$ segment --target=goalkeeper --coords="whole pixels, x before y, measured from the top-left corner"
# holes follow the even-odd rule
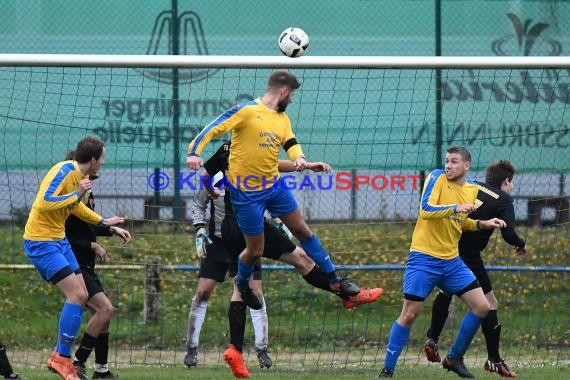
[[[481,257],[481,253],[487,245],[492,234],[493,230],[484,230],[480,231],[463,233],[459,242],[459,254],[465,263],[476,276],[490,305],[489,313],[482,322],[481,327],[487,345],[488,357],[484,365],[484,369],[490,372],[495,372],[504,377],[515,377],[516,373],[510,369],[500,355],[499,350],[501,327],[497,316],[498,302],[494,294],[491,282]],[[486,170],[485,184],[477,184],[479,188],[477,199],[481,202],[481,206],[469,216],[475,219],[486,219],[497,217],[505,221],[506,227],[500,230],[502,237],[506,242],[515,247],[518,254],[522,255],[526,253],[525,241],[519,237],[514,228],[515,217],[513,201],[509,194],[512,192],[515,169],[510,162],[501,160],[488,166]],[[440,292],[433,303],[431,325],[427,333],[427,339],[424,348],[428,361],[435,362],[441,362],[438,350],[438,339],[448,315],[448,311],[452,298],[444,292]]]
[[[184,364],[189,367],[198,365],[198,348],[200,334],[205,317],[209,300],[215,288],[217,282],[223,282],[227,273],[233,278],[236,273],[237,256],[231,252],[223,241],[221,231],[222,222],[225,217],[225,209],[223,197],[212,199],[205,190],[201,190],[195,196],[192,207],[193,224],[196,231],[196,253],[200,261],[197,289],[192,301],[188,317],[186,352],[184,359]],[[273,363],[267,351],[268,341],[268,320],[265,305],[259,310],[250,309],[251,319],[253,324],[255,336],[255,345],[260,365],[267,368],[271,367]],[[261,263],[259,259],[256,263],[251,284],[252,289],[260,299],[263,299],[261,275]],[[207,224],[207,211],[209,205],[210,207],[209,224]],[[245,322],[245,307],[243,318]]]

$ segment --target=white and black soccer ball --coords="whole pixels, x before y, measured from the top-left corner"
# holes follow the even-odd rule
[[[286,29],[281,33],[278,41],[279,47],[282,53],[287,56],[294,58],[298,57],[303,56],[309,47],[309,38],[307,34],[301,28],[291,27]]]

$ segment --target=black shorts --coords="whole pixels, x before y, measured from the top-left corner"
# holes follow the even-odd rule
[[[207,253],[206,258],[202,260],[198,275],[199,278],[207,278],[212,279],[218,282],[224,282],[226,274],[230,277],[234,277],[237,273],[237,259],[241,251],[236,253],[229,250],[221,238],[211,237],[213,244],[206,247]],[[254,266],[253,279],[256,280],[261,280],[261,262],[258,260]]]
[[[273,225],[265,222],[264,227],[265,244],[264,247],[263,257],[279,261],[280,255],[292,253],[296,248],[296,246],[289,238]],[[222,235],[227,243],[229,249],[237,255],[242,252],[246,245],[245,239],[234,218],[225,218],[222,224]]]
[[[492,285],[488,273],[479,254],[478,257],[469,256],[464,258],[462,258],[467,267],[472,271],[480,285],[485,295],[486,294],[492,291]]]
[[[88,293],[88,299],[99,293],[104,293],[104,290],[99,278],[92,268],[80,266],[81,271]]]

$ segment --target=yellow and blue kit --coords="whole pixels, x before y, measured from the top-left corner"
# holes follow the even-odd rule
[[[200,155],[205,146],[214,138],[230,131],[232,132],[232,143],[229,157],[228,180],[231,185],[243,191],[257,191],[270,188],[280,178],[278,167],[279,150],[282,146],[292,162],[300,156],[304,156],[301,148],[295,138],[289,117],[283,112],[278,112],[266,107],[258,97],[257,99],[237,105],[226,111],[205,127],[189,145],[188,150],[188,155]]]
[[[458,256],[458,243],[463,231],[477,231],[477,221],[469,218],[466,213],[456,213],[456,207],[460,204],[474,204],[477,197],[478,185],[466,182],[461,186],[447,179],[444,170],[439,169],[431,172],[426,180],[422,194],[419,216],[413,234],[410,251],[417,251],[438,258],[448,260]]]
[[[64,161],[53,166],[48,172],[41,183],[25,227],[24,239],[35,241],[57,241],[65,238],[65,221],[71,213],[89,224],[97,224],[102,222],[103,218],[80,201],[80,196],[78,191],[80,179],[89,178],[83,175],[74,161]]]

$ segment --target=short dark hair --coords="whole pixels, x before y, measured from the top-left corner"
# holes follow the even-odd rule
[[[292,90],[298,89],[301,85],[297,77],[290,73],[286,71],[274,71],[270,76],[268,80],[268,88],[279,88],[285,86]]]
[[[72,150],[68,151],[68,152],[65,157],[65,161],[72,160],[74,160],[75,156],[75,150]]]
[[[88,136],[79,141],[75,150],[75,160],[81,164],[90,162],[93,158],[97,160],[101,157],[104,147],[104,142],[99,139],[94,137]]]
[[[447,149],[447,153],[453,153],[460,154],[463,160],[467,162],[471,162],[471,155],[468,149],[464,147],[460,146],[456,147],[451,147]]]
[[[486,173],[485,180],[486,184],[491,185],[496,187],[500,187],[505,179],[509,179],[509,181],[512,181],[516,171],[515,168],[510,161],[506,160],[501,160],[492,163],[486,168]]]

